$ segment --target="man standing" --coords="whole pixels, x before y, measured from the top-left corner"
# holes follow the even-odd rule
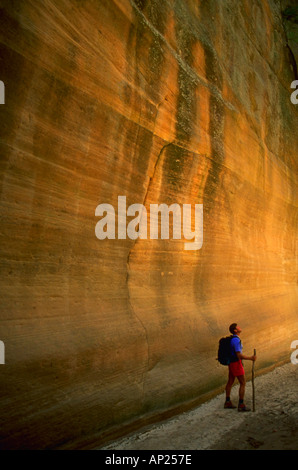
[[[223,408],[235,408],[230,399],[230,395],[232,387],[236,377],[237,377],[240,385],[239,390],[239,396],[238,411],[242,412],[251,410],[244,404],[245,386],[246,385],[244,368],[243,367],[242,360],[248,360],[255,361],[257,356],[247,356],[242,353],[242,345],[239,336],[242,330],[236,323],[230,324],[229,331],[233,336],[231,340],[231,362],[229,365],[229,376],[227,384],[225,389],[226,393],[226,400]]]

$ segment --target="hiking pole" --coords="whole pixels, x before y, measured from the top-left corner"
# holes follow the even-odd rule
[[[255,361],[253,361],[252,368],[252,390],[253,406],[253,412],[255,412],[255,395],[254,378],[254,371]],[[256,349],[254,349],[254,356],[256,356]]]

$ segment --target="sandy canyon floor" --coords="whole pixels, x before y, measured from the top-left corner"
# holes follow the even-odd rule
[[[298,409],[297,390],[298,366],[290,363],[277,368],[271,372],[255,378],[255,396],[256,412],[239,413],[237,409],[228,410],[223,408],[225,395],[221,394],[196,408],[163,422],[148,427],[126,437],[110,443],[101,449],[108,450],[251,450],[298,450]],[[247,382],[245,403],[252,408],[252,382]],[[238,385],[235,381],[231,396],[232,401],[237,405],[238,397]]]

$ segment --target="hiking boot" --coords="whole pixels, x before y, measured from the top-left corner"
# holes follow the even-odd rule
[[[225,401],[224,406],[225,409],[234,409],[237,407],[233,405],[231,401]]]
[[[238,411],[241,412],[246,412],[251,411],[250,407],[249,409],[245,404],[239,404],[238,407]]]

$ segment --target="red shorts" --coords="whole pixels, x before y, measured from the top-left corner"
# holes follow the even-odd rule
[[[229,370],[231,374],[235,377],[241,376],[245,374],[245,373],[242,362],[240,359],[239,361],[230,363],[229,366]]]

